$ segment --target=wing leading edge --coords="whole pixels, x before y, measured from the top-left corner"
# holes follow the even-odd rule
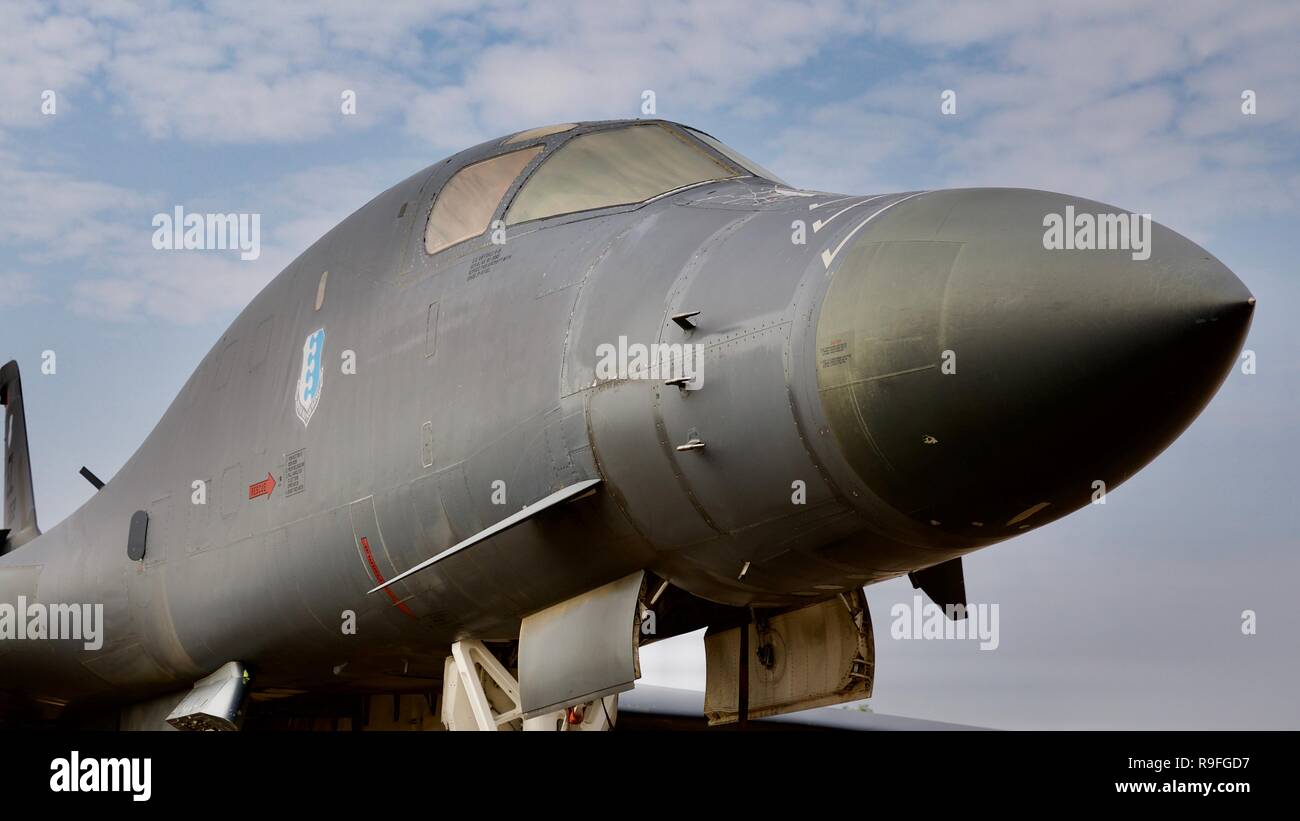
[[[514,514],[479,532],[414,566],[366,592],[372,593],[382,590],[395,583],[427,568],[471,546],[518,525],[538,514],[546,510],[586,494],[603,481],[598,478],[583,481],[567,486],[522,509]]]

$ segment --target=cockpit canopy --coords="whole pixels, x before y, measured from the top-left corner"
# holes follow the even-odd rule
[[[441,188],[431,208],[425,234],[426,253],[434,254],[484,233],[518,178],[524,177],[501,216],[506,226],[599,209],[643,203],[668,193],[705,182],[751,176],[781,182],[774,175],[704,133],[655,120],[577,132],[547,149],[546,138],[576,130],[577,125],[569,123],[527,130],[502,140],[501,146],[535,143],[470,164],[456,172]]]

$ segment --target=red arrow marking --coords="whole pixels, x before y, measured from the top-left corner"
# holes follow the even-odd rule
[[[262,481],[249,486],[249,500],[263,495],[268,496],[272,493],[276,485],[276,482],[272,474],[268,473],[267,478]]]

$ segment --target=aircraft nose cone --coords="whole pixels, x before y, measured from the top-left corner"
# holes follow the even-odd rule
[[[833,273],[817,326],[818,387],[828,423],[847,461],[873,492],[920,524],[979,541],[1003,538],[1058,518],[1120,484],[1168,446],[1205,406],[1232,367],[1249,326],[1255,300],[1234,274],[1205,250],[1167,228],[1103,204],[1046,192],[1009,189],[971,189],[925,193],[884,211],[862,231]],[[1096,248],[1102,230],[1110,246],[1123,242],[1119,216],[1128,223],[1127,248]]]

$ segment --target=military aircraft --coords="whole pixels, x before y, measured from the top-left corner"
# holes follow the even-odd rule
[[[863,586],[904,575],[958,619],[967,600],[960,557],[1063,517],[1122,483],[1166,448],[1197,416],[1235,363],[1255,301],[1229,269],[1184,236],[1111,206],[1046,191],[986,188],[853,196],[797,189],[703,132],[664,120],[565,123],[496,138],[428,167],[379,195],[317,241],[266,286],[215,344],[135,455],[75,513],[43,535],[37,527],[18,364],[0,371],[0,400],[6,405],[5,524],[0,589],[0,688],[9,720],[120,727],[446,726],[457,729],[606,729],[617,722],[617,694],[634,686],[640,645],[706,627],[708,720],[725,724],[866,697],[872,690],[875,651]]]

